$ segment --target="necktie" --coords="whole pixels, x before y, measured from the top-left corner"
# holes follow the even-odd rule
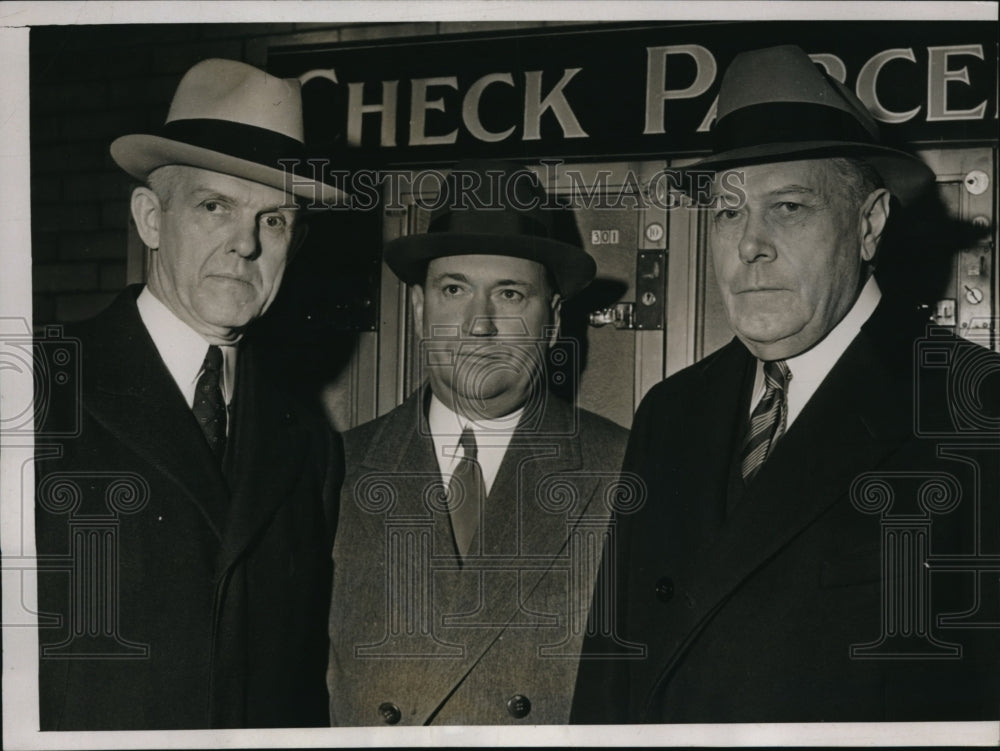
[[[765,393],[751,414],[749,428],[743,446],[742,453],[741,472],[745,482],[748,486],[756,475],[785,429],[787,418],[787,385],[791,378],[787,364],[782,360],[764,362]]]
[[[472,552],[474,539],[479,526],[482,501],[485,497],[485,488],[481,468],[477,459],[477,446],[472,429],[467,427],[463,432],[459,442],[464,452],[451,478],[448,489],[448,505],[456,547],[461,557],[465,558]]]
[[[202,368],[202,372],[196,384],[193,412],[206,439],[217,459],[221,461],[224,454],[226,441],[227,411],[221,388],[223,357],[221,350],[218,346],[212,345],[208,349]]]

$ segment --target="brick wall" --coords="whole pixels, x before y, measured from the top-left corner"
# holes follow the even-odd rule
[[[318,23],[161,25],[89,27],[56,26],[32,28],[30,42],[31,171],[34,324],[77,321],[101,310],[126,283],[130,179],[112,161],[107,148],[113,139],[129,132],[153,132],[163,123],[177,82],[190,65],[208,57],[225,57],[263,66],[268,43],[300,44],[436,34],[448,34],[546,24],[509,22],[494,24],[454,23],[360,24],[348,26]]]

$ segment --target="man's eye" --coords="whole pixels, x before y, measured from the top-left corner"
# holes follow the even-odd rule
[[[784,213],[794,213],[798,211],[802,206],[796,202],[792,202],[786,201],[778,204],[778,209]]]
[[[715,216],[716,220],[724,220],[728,221],[737,218],[739,215],[739,211],[734,209],[724,209],[717,212]]]
[[[213,213],[217,212],[221,208],[218,202],[214,201],[206,201],[203,205],[206,211]]]
[[[444,294],[451,296],[457,295],[461,292],[461,288],[457,285],[453,284],[448,284],[443,289]]]
[[[514,301],[514,302],[522,300],[524,296],[521,292],[511,289],[505,289],[500,292],[500,297],[506,301]]]
[[[286,225],[285,218],[278,214],[270,214],[272,215],[267,215],[262,218],[262,222],[264,226],[270,229],[283,229]]]

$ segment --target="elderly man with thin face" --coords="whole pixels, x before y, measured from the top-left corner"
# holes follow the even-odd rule
[[[385,262],[410,288],[421,384],[398,408],[345,434],[346,467],[334,559],[329,680],[331,719],[335,725],[554,724],[567,722],[578,656],[627,432],[616,424],[556,398],[547,389],[549,355],[557,339],[563,300],[583,290],[595,276],[595,262],[581,247],[572,216],[551,207],[531,172],[504,163],[468,162],[455,166],[427,232],[399,238],[386,247]],[[458,192],[473,185],[474,200]]]
[[[650,390],[636,414],[623,468],[642,477],[650,494],[643,509],[617,520],[618,556],[605,559],[606,576],[616,582],[612,608],[595,599],[591,618],[616,623],[616,644],[598,634],[585,642],[573,710],[574,722],[764,722],[994,720],[1000,715],[1000,646],[997,642],[1000,589],[983,552],[1000,550],[995,498],[1000,497],[1000,457],[994,431],[972,430],[955,417],[958,398],[974,408],[971,425],[996,425],[1000,410],[1000,356],[972,343],[928,329],[928,316],[881,292],[874,272],[894,198],[910,204],[934,178],[920,159],[880,145],[874,121],[854,94],[821,71],[800,48],[785,46],[739,54],[721,82],[714,154],[694,167],[715,171],[715,197],[708,208],[708,246],[734,341]],[[963,559],[967,567],[935,570],[934,555]],[[633,646],[632,659],[622,659],[622,643]],[[956,393],[955,382],[976,393]]]
[[[111,155],[126,172],[144,183],[132,192],[131,209],[137,232],[150,251],[146,284],[129,287],[97,318],[66,329],[80,343],[82,386],[79,431],[54,453],[40,448],[36,513],[37,546],[41,558],[69,563],[39,576],[40,611],[58,618],[40,618],[40,712],[42,730],[95,730],[326,725],[326,624],[336,487],[342,474],[340,455],[325,423],[264,377],[258,352],[244,342],[245,333],[275,299],[288,261],[305,232],[295,201],[332,202],[342,198],[335,188],[284,171],[304,153],[299,81],[275,78],[239,61],[207,60],[193,67],[178,85],[164,129],[156,135],[127,135],[114,142]]]

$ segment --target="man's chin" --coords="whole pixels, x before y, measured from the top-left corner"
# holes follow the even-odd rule
[[[455,394],[453,398],[456,411],[470,419],[482,419],[493,420],[501,418],[521,408],[527,400],[529,394],[523,390],[500,389],[494,390],[481,389],[475,392]]]

